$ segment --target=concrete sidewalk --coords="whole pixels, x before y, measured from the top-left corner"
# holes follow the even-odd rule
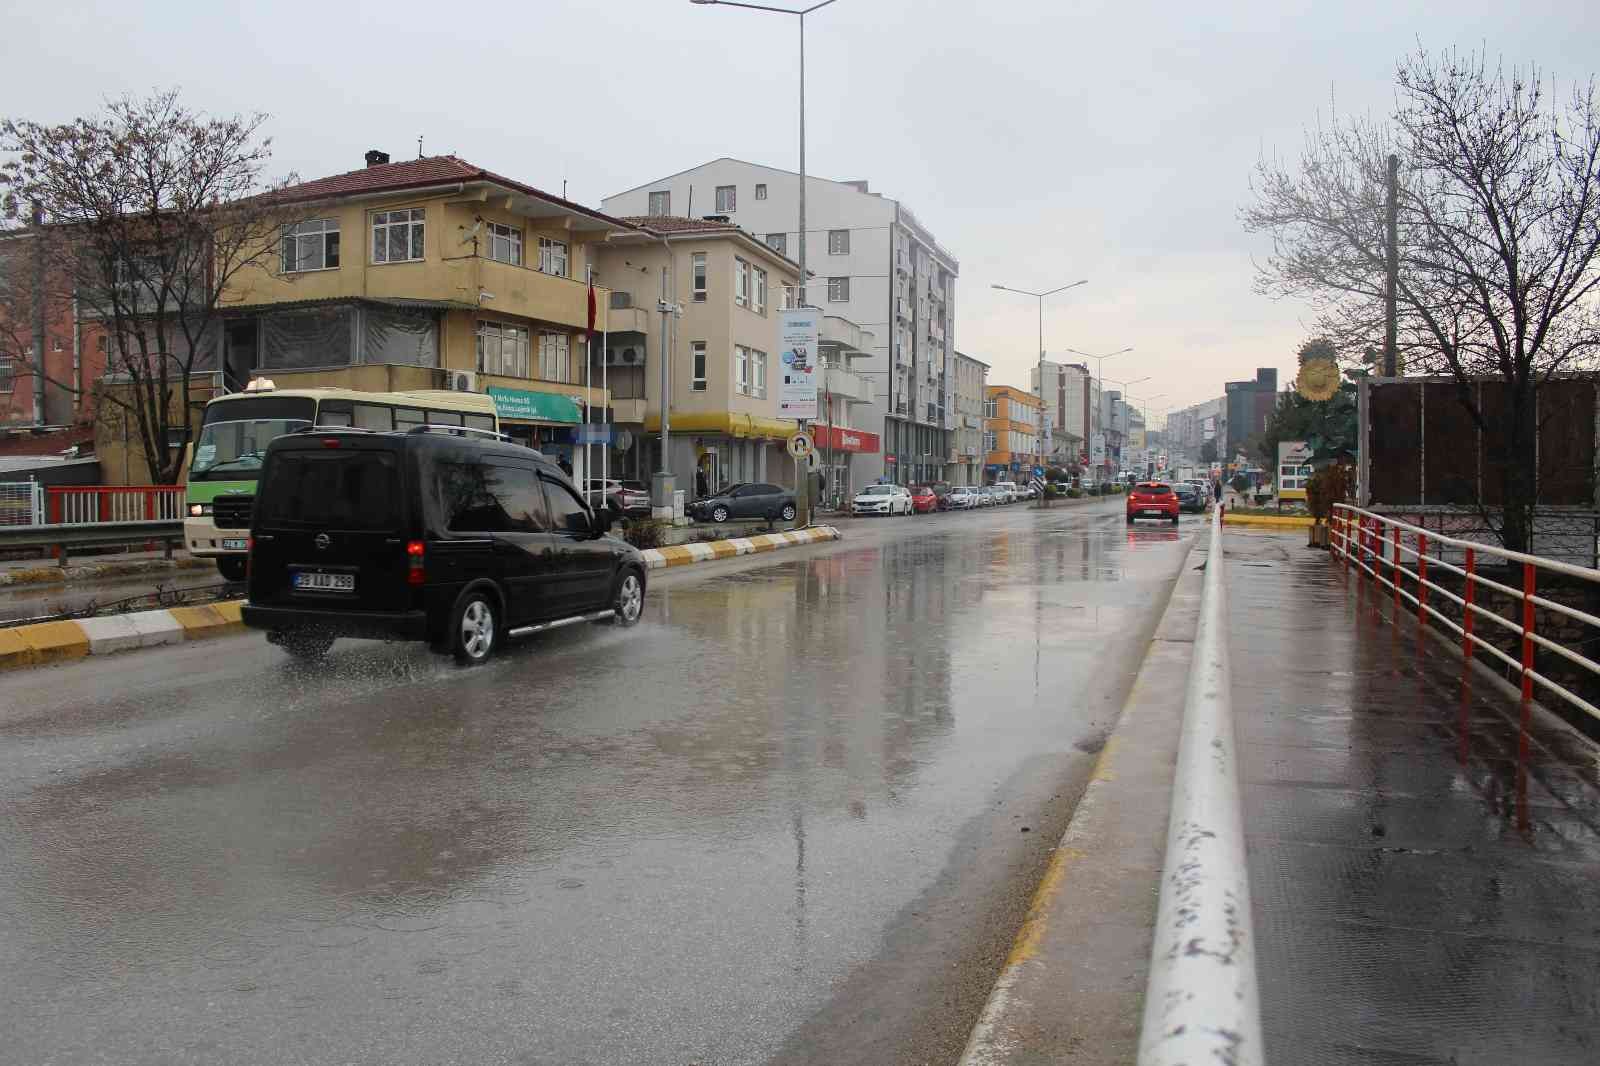
[[[1238,736],[1267,1060],[1275,1066],[1301,1064],[1600,1063],[1600,752],[1573,729],[1536,708],[1524,808],[1528,828],[1519,828],[1517,704],[1483,673],[1463,674],[1461,657],[1419,629],[1409,612],[1394,622],[1392,601],[1304,545],[1304,535],[1231,530],[1225,534],[1235,721]]]

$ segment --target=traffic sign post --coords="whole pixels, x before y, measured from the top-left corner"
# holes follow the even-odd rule
[[[812,519],[811,510],[812,502],[810,489],[811,471],[815,456],[814,444],[810,435],[800,431],[788,439],[787,450],[794,462],[794,477],[798,516],[801,526],[809,525]]]

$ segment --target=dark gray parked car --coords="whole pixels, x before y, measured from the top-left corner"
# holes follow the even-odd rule
[[[688,514],[697,520],[708,520],[719,523],[738,518],[752,518],[791,521],[797,513],[795,496],[792,491],[767,483],[741,483],[726,488],[715,494],[696,501],[687,507]]]

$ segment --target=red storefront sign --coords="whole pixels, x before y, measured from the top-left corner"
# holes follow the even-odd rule
[[[866,431],[836,427],[829,427],[824,424],[813,423],[810,428],[817,450],[830,449],[854,453],[877,453],[880,449],[880,440],[879,435]]]

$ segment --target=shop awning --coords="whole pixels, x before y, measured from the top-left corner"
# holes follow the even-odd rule
[[[765,417],[738,412],[719,412],[673,413],[669,428],[676,433],[724,434],[733,437],[785,441],[799,431],[798,423],[792,420]],[[658,432],[660,427],[659,412],[645,420],[644,427],[647,432]]]
[[[515,389],[490,385],[485,391],[493,400],[499,417],[505,420],[568,424],[579,424],[583,422],[582,405],[578,399],[566,394]]]

